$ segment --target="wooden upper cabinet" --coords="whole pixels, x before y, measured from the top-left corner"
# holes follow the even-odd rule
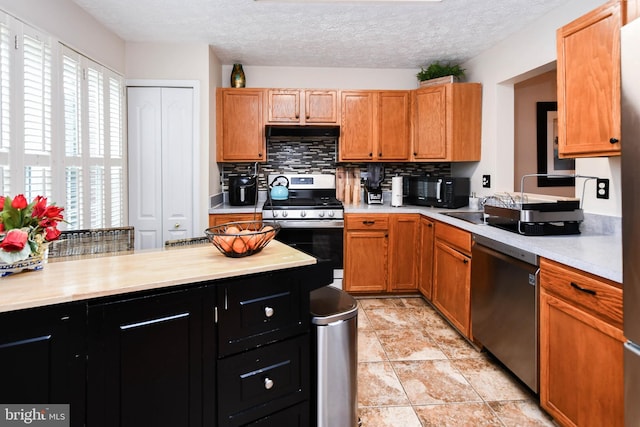
[[[626,2],[611,1],[557,30],[557,65],[559,157],[588,157],[621,155],[620,135],[621,131],[620,104],[620,29],[623,24],[626,13]]]
[[[386,160],[409,160],[410,156],[410,125],[411,121],[410,112],[410,91],[384,91],[377,94],[377,158],[379,161]]]
[[[410,91],[362,91],[343,91],[341,98],[342,117],[341,122],[341,134],[339,155],[340,161],[408,161],[410,157]]]
[[[412,100],[412,130],[413,134],[412,153],[412,161],[479,161],[481,154],[481,128],[482,88],[480,83],[449,83],[445,84],[424,87],[413,91]]]
[[[303,125],[307,124],[311,125],[324,124],[337,125],[339,117],[338,90],[286,89],[267,89],[267,111],[266,124],[288,124]]]
[[[375,119],[374,111],[375,109],[375,92],[371,91],[342,91],[341,98],[341,135],[339,145],[339,161],[354,160],[373,160],[374,156]]]
[[[260,161],[266,161],[266,150],[264,128],[264,89],[228,89],[218,88],[216,94],[216,136],[217,162]]]

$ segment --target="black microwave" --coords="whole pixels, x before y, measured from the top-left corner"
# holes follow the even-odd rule
[[[404,193],[408,204],[437,207],[446,208],[460,208],[468,205],[470,193],[470,179],[458,177],[410,177],[405,183]]]

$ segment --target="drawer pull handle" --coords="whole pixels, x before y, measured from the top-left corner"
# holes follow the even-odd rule
[[[362,221],[363,225],[371,225],[375,224],[375,221],[371,220],[364,220],[366,221]]]
[[[582,292],[592,295],[596,295],[596,291],[582,287],[577,284],[573,282],[571,282],[570,285],[574,288]]]
[[[266,317],[269,318],[273,316],[275,311],[273,311],[275,310],[271,307],[268,306],[264,308],[264,312]]]
[[[274,381],[267,377],[264,380],[264,387],[266,390],[270,390],[274,385]]]

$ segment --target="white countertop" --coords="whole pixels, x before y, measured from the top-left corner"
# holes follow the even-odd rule
[[[589,214],[585,214],[585,220],[581,225],[581,234],[566,236],[524,236],[487,225],[478,225],[444,215],[441,212],[451,212],[451,209],[434,208],[408,205],[397,207],[391,207],[388,199],[381,205],[368,205],[364,202],[357,205],[345,205],[345,213],[417,213],[480,235],[535,253],[540,256],[622,284],[622,247],[621,218]],[[209,210],[209,214],[222,213],[246,213],[261,212],[263,201],[256,206],[235,207],[223,204]],[[469,207],[462,207],[457,211],[469,211]]]

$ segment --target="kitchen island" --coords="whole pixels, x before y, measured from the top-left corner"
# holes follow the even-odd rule
[[[234,426],[257,422],[280,422],[284,425],[308,425],[311,406],[309,292],[331,282],[331,271],[312,257],[274,240],[260,253],[244,258],[226,258],[211,246],[161,251],[144,251],[133,254],[51,263],[42,271],[21,273],[0,280],[0,374],[3,378],[0,394],[0,402],[39,405],[50,403],[69,403],[72,426],[152,425],[157,426]]]

